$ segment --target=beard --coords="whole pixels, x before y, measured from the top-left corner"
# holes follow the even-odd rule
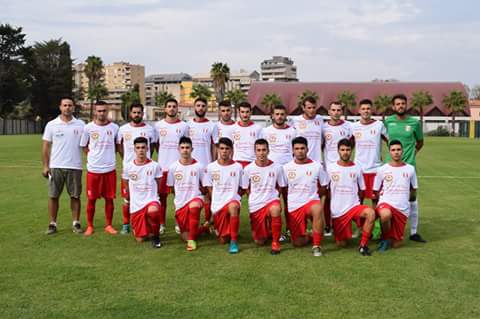
[[[406,109],[404,109],[401,111],[400,111],[396,109],[394,109],[394,113],[397,115],[400,115],[401,116],[405,114],[406,113]]]
[[[142,117],[135,117],[131,119],[133,120],[132,121],[136,124],[138,124],[142,122]]]
[[[201,113],[196,110],[195,111],[195,115],[198,117],[204,117],[206,113],[206,112]]]

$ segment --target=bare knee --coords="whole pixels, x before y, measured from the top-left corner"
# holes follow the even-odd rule
[[[147,212],[150,213],[155,213],[159,212],[159,207],[156,205],[152,205],[148,207]]]
[[[381,222],[386,222],[390,220],[392,216],[391,211],[387,209],[382,209],[384,210],[380,210],[379,213]]]
[[[341,241],[336,241],[337,248],[338,247],[344,248],[347,247],[347,241],[343,240]]]
[[[270,213],[272,217],[277,217],[281,216],[281,206],[279,205],[272,205],[270,209]]]
[[[264,246],[266,242],[266,240],[262,239],[258,239],[260,240],[254,240],[255,244],[258,246]]]

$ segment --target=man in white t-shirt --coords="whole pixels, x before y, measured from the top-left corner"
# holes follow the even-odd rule
[[[113,234],[117,233],[112,224],[114,208],[114,200],[116,196],[116,141],[119,128],[116,124],[109,121],[107,103],[103,101],[98,101],[95,106],[95,119],[86,125],[79,145],[82,146],[87,154],[87,176],[86,180],[87,200],[87,228],[84,235],[89,236],[93,234],[94,230],[93,224],[96,200],[102,197],[105,199],[105,214],[106,224],[104,229],[106,233]]]
[[[405,227],[410,213],[410,202],[416,200],[416,192],[418,185],[415,169],[413,166],[402,161],[403,149],[401,142],[397,140],[393,140],[388,143],[391,161],[378,168],[373,188],[379,198],[376,212],[380,219],[382,230],[382,239],[380,242],[378,250],[384,252],[391,247],[397,248],[402,245]]]
[[[291,142],[296,135],[295,129],[287,124],[287,110],[285,106],[281,105],[275,105],[271,115],[272,121],[272,125],[262,129],[261,136],[269,142],[269,159],[278,164],[283,165],[289,162],[293,159]]]
[[[176,222],[180,229],[180,235],[183,240],[187,242],[187,251],[192,251],[196,250],[197,246],[196,240],[199,233],[203,232],[204,228],[199,230],[200,212],[204,205],[204,197],[202,193],[203,188],[201,182],[204,178],[205,168],[191,156],[192,152],[192,142],[190,138],[185,136],[180,138],[178,149],[181,158],[173,163],[168,170],[167,186],[172,187],[172,192],[175,196],[174,202],[176,211],[175,214]],[[204,227],[208,230],[208,225]]]
[[[218,148],[218,160],[209,164],[207,168],[203,185],[207,187],[212,204],[213,224],[218,238],[221,243],[225,243],[230,241],[229,249],[229,253],[234,254],[239,252],[238,242],[240,203],[242,191],[241,192],[240,183],[242,178],[243,170],[241,165],[231,159],[233,148],[233,142],[229,139],[224,137],[219,139]]]
[[[269,145],[266,139],[258,139],[254,144],[256,160],[245,167],[242,182],[242,187],[248,194],[248,199],[252,236],[257,245],[264,245],[268,239],[272,238],[271,250],[271,254],[275,255],[280,253],[280,237],[282,228],[280,194],[278,189],[286,187],[282,166],[274,162],[269,159]]]
[[[287,181],[288,193],[288,211],[287,224],[290,231],[293,245],[297,247],[304,246],[313,241],[312,252],[313,256],[317,257],[323,255],[321,247],[323,224],[323,205],[320,197],[325,195],[325,188],[328,183],[326,174],[321,164],[308,158],[308,143],[305,137],[295,137],[292,142],[294,159],[283,166],[284,174]],[[307,222],[310,218],[312,222],[313,239],[307,233]]]
[[[74,105],[73,99],[69,97],[62,97],[60,103],[60,115],[46,125],[43,136],[42,153],[43,168],[42,175],[48,179],[49,198],[48,205],[49,217],[50,221],[46,234],[53,234],[57,232],[57,217],[59,206],[59,198],[65,184],[70,198],[70,203],[73,222],[72,229],[74,233],[82,233],[79,219],[80,217],[80,198],[82,186],[82,156],[79,144],[85,124],[84,122],[73,117]]]
[[[251,120],[252,106],[247,102],[241,102],[238,106],[240,120],[234,124],[233,133],[233,143],[234,150],[233,155],[233,159],[244,167],[255,160],[254,144],[257,139],[261,137],[261,132],[262,128]]]
[[[130,205],[131,221],[134,236],[137,241],[141,242],[151,237],[153,248],[160,248],[161,244],[159,236],[160,208],[160,203],[158,199],[158,192],[162,176],[162,169],[159,164],[151,160],[148,155],[150,152],[148,139],[140,136],[133,141],[135,153],[135,158],[131,161],[125,164],[123,168],[122,179],[126,185],[125,192]]]
[[[233,140],[233,131],[235,122],[232,118],[233,109],[231,104],[229,100],[225,100],[220,102],[218,108],[219,106],[219,112],[220,120],[216,123],[218,135],[215,143],[218,143],[218,138],[225,137],[230,138],[228,139]]]
[[[168,172],[168,168],[181,157],[178,152],[178,143],[181,137],[188,135],[188,124],[178,118],[178,104],[177,99],[167,99],[164,105],[165,109],[165,118],[158,122],[156,122],[154,126],[158,137],[157,149],[158,157],[158,162],[164,170],[164,176],[160,190],[161,214],[160,235],[165,232],[167,204],[167,198],[169,193],[169,189],[166,184]],[[179,231],[178,225],[176,226],[177,234]]]
[[[352,238],[352,222],[356,223],[357,227],[362,227],[362,237],[359,244],[359,253],[363,256],[371,256],[368,244],[372,231],[375,220],[375,211],[368,206],[361,204],[365,187],[361,168],[350,160],[353,147],[351,139],[341,139],[337,145],[339,156],[337,163],[329,165],[327,169],[327,174],[329,178],[329,186],[331,202],[331,210],[335,240],[338,247],[346,247],[348,240]]]
[[[134,140],[138,137],[144,137],[148,140],[146,157],[150,159],[153,153],[157,140],[155,129],[151,126],[143,122],[144,108],[142,104],[138,103],[132,103],[129,108],[130,112],[129,111],[130,122],[121,126],[118,133],[117,140],[119,154],[122,158],[122,167],[135,159],[135,151]],[[130,214],[129,207],[130,205],[126,197],[126,185],[123,179],[121,179],[121,194],[124,201],[122,208],[123,221],[121,234],[126,234],[130,232]]]

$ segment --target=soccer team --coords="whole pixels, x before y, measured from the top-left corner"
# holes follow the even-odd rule
[[[333,236],[338,247],[345,247],[353,235],[352,221],[361,232],[358,250],[362,256],[372,255],[368,245],[377,218],[381,223],[380,253],[401,245],[406,224],[410,218],[410,240],[426,242],[417,232],[418,222],[417,182],[414,157],[424,144],[420,122],[406,114],[407,98],[402,94],[392,97],[392,107],[395,113],[383,122],[372,119],[372,102],[366,98],[359,103],[360,121],[353,123],[341,120],[342,104],[334,100],[328,107],[329,120],[325,122],[317,112],[316,99],[307,96],[302,105],[303,114],[288,119],[285,105],[276,105],[271,112],[272,125],[263,128],[251,121],[252,107],[246,102],[238,104],[239,122],[232,120],[232,105],[226,100],[219,104],[219,120],[216,124],[206,118],[207,101],[200,98],[194,101],[195,118],[185,123],[178,118],[178,103],[174,98],[165,102],[165,118],[151,126],[143,122],[143,105],[134,103],[130,107],[130,122],[120,127],[108,120],[108,106],[102,100],[95,105],[95,119],[87,124],[73,117],[74,104],[71,98],[63,98],[60,103],[61,115],[47,124],[43,137],[43,176],[49,179],[49,211],[50,221],[47,234],[55,233],[60,194],[65,185],[70,196],[74,232],[90,236],[94,233],[94,213],[97,199],[105,198],[105,233],[117,234],[112,225],[117,182],[116,169],[116,151],[122,156],[121,192],[124,202],[122,206],[123,223],[121,233],[126,235],[131,231],[137,241],[151,240],[153,247],[161,247],[160,235],[164,234],[168,194],[174,195],[176,228],[188,251],[196,251],[199,234],[214,232],[221,243],[229,243],[229,253],[239,253],[238,238],[240,220],[241,196],[247,195],[252,237],[256,244],[264,245],[271,240],[271,254],[279,254],[287,233],[294,247],[312,245],[313,256],[322,256],[322,236]],[[82,147],[87,155],[86,197],[87,228],[83,231],[79,223],[82,171]],[[382,140],[387,144],[387,157],[384,165],[381,156]],[[285,215],[286,233],[282,235],[282,209]],[[364,198],[372,199],[373,208],[364,204]],[[153,153],[158,152],[158,162],[152,161]]]

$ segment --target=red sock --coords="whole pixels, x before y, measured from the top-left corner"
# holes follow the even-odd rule
[[[92,227],[93,227],[93,223],[95,212],[95,206],[96,200],[94,199],[88,199],[87,204],[86,210],[87,218],[87,226]]]
[[[282,221],[281,216],[271,217],[272,240],[274,242],[279,242],[280,234],[281,236],[282,225]]]
[[[111,226],[112,224],[113,215],[114,211],[114,206],[113,199],[106,199],[105,202],[105,212],[106,226]]]
[[[161,205],[159,214],[160,216],[160,222],[158,222],[162,225],[165,225],[166,221],[166,214],[167,200],[168,194],[161,193],[160,196],[160,203]]]
[[[322,232],[313,232],[313,246],[320,246],[321,244],[322,239],[323,235]]]
[[[154,236],[158,236],[159,232],[160,224],[160,215],[161,217],[160,211],[155,211],[157,212],[147,212],[148,220],[150,224],[152,232]]]
[[[130,216],[129,205],[128,203],[124,203],[122,206],[123,224],[125,224],[125,225],[130,223]]]
[[[210,221],[211,217],[211,203],[206,203],[204,207],[205,221]]]
[[[200,208],[198,207],[192,207],[194,208],[189,208],[188,222],[189,228],[188,236],[188,240],[196,240],[198,230],[200,215]]]
[[[230,216],[230,236],[232,241],[237,241],[238,237],[239,225],[239,216],[237,215],[235,216]]]
[[[367,246],[371,235],[371,232],[368,232],[368,234],[365,230],[364,232],[363,230],[361,239],[360,244],[360,246]]]

